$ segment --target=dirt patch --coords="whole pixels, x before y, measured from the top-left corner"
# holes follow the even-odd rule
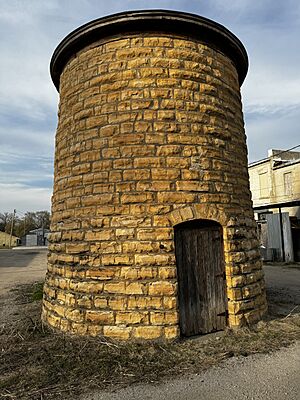
[[[41,306],[40,296],[41,292],[41,283],[30,285],[22,285],[0,299],[2,308],[0,319],[0,345],[2,349],[0,359],[0,397],[10,399],[39,399],[76,398],[79,393],[100,389],[113,389],[139,382],[155,382],[181,374],[200,372],[224,360],[234,356],[246,356],[256,353],[266,353],[300,340],[300,314],[291,299],[285,315],[281,313],[275,293],[271,293],[271,313],[268,320],[260,323],[254,327],[236,331],[227,329],[223,334],[209,335],[203,339],[179,341],[167,344],[163,343],[138,343],[132,344],[109,341],[102,338],[77,338],[56,333],[41,324],[40,318]]]

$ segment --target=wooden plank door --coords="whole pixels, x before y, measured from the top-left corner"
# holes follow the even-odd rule
[[[226,325],[226,310],[227,306],[225,273],[222,229],[220,225],[216,223],[208,221],[193,221],[178,225],[175,229],[175,249],[178,279],[179,312],[181,335],[188,336],[203,334],[224,329]]]

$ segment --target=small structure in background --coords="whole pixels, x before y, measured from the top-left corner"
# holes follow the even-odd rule
[[[20,244],[20,240],[18,237],[14,236],[12,236],[8,233],[0,231],[0,248],[8,248],[16,246]]]
[[[267,261],[285,261],[287,262],[300,261],[300,152],[277,150],[272,149],[268,151],[268,158],[249,164],[250,188],[252,194],[253,206],[261,240],[263,258]]]
[[[49,229],[41,228],[37,228],[39,229],[34,229],[32,230],[22,238],[22,244],[27,247],[36,246],[48,246],[48,241]]]

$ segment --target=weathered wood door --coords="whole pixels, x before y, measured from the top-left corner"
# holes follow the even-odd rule
[[[175,249],[178,279],[179,312],[181,335],[188,336],[203,334],[224,329],[226,325],[226,311],[227,305],[225,271],[223,246],[222,227],[218,224],[212,221],[202,220],[198,220],[180,224],[175,227]]]

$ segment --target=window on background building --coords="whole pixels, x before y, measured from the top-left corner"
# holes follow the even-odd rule
[[[284,180],[284,191],[285,195],[292,195],[292,173],[290,172],[283,174]]]
[[[259,174],[259,180],[260,196],[261,198],[265,198],[269,196],[268,180],[268,176],[267,172],[264,172]]]

